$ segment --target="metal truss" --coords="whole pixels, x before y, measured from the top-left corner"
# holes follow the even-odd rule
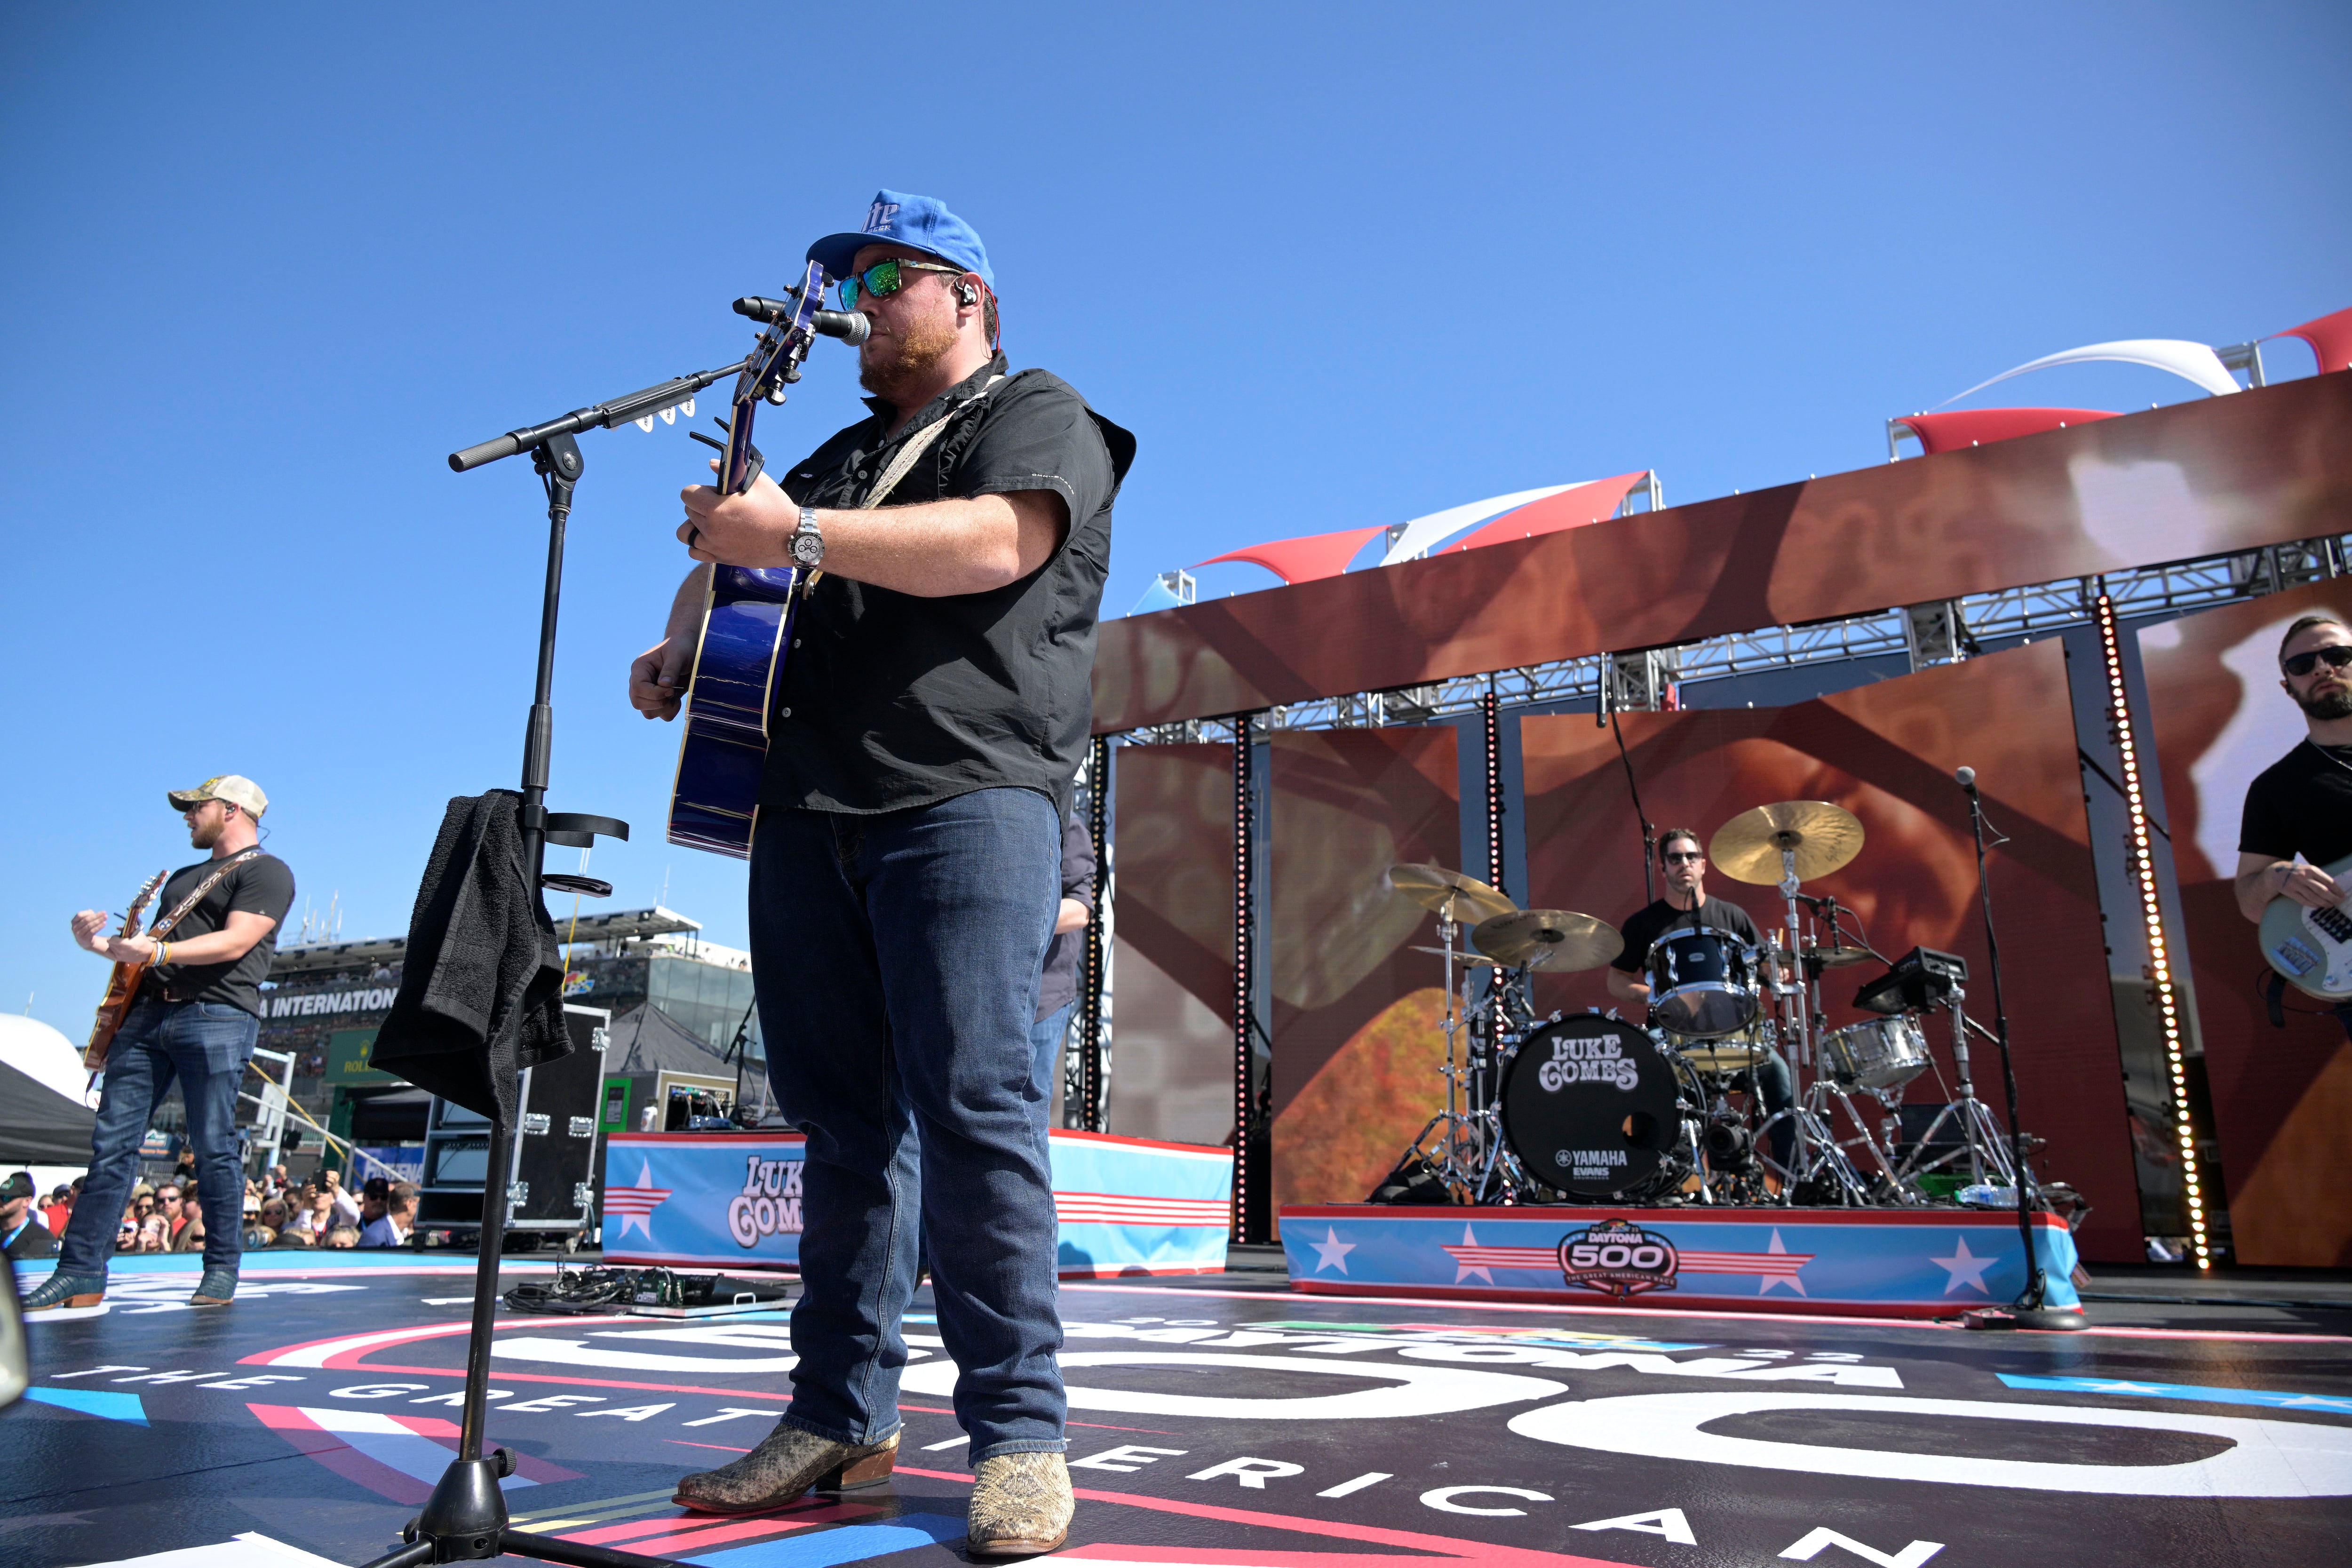
[[[1670,687],[1871,658],[1903,658],[1915,669],[1965,658],[1996,646],[2095,623],[2093,607],[2103,586],[2120,622],[2149,621],[2344,575],[2352,566],[2352,533],[2012,589],[1800,626],[1770,627],[1664,647],[1603,654],[1381,691],[1360,692],[1271,708],[1257,721],[1271,730],[1350,728],[1416,723],[1475,712],[1491,689],[1505,708],[1595,705],[1606,689],[1611,705],[1628,711],[1662,708]],[[1233,721],[1222,717],[1139,728],[1121,737],[1129,744],[1228,740],[1236,732]]]

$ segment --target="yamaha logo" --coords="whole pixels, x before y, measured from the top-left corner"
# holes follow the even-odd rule
[[[1613,1218],[1563,1237],[1557,1254],[1566,1284],[1622,1299],[1656,1289],[1675,1289],[1678,1254],[1669,1238],[1622,1219]]]

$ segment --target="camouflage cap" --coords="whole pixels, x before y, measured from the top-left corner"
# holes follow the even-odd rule
[[[251,817],[258,819],[268,808],[268,798],[262,790],[248,778],[232,774],[211,777],[191,789],[168,792],[167,798],[173,811],[185,812],[210,799],[218,799],[239,806]]]

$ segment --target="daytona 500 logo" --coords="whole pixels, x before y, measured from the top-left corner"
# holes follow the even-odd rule
[[[1625,1299],[1650,1290],[1675,1289],[1678,1258],[1673,1243],[1664,1236],[1649,1232],[1628,1221],[1613,1218],[1563,1237],[1559,1246],[1559,1260],[1567,1284]]]

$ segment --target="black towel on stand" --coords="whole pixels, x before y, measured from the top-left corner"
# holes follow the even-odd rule
[[[562,1003],[562,965],[552,922],[524,868],[517,791],[493,790],[480,796],[451,798],[415,903],[398,995],[371,1049],[370,1063],[446,1100],[511,1127],[518,1112],[520,1070],[563,1056],[571,1049]]]

